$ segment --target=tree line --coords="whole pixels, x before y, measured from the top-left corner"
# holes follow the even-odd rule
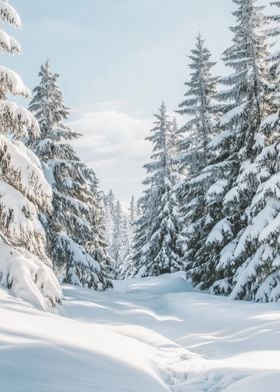
[[[230,29],[233,35],[231,46],[224,51],[222,59],[228,74],[221,77],[215,76],[213,71],[215,64],[202,36],[198,35],[194,47],[189,56],[189,77],[184,98],[177,111],[186,122],[179,128],[168,114],[164,103],[155,117],[155,125],[148,138],[153,143],[151,162],[146,165],[147,175],[144,183],[146,188],[140,200],[142,214],[136,225],[134,252],[133,258],[136,275],[143,276],[157,275],[184,269],[188,278],[197,288],[208,289],[211,293],[229,295],[234,299],[265,301],[278,301],[280,296],[280,259],[279,236],[280,230],[279,101],[279,69],[280,52],[274,51],[274,45],[280,32],[278,15],[269,15],[268,7],[258,5],[256,0],[233,0],[235,23]],[[280,7],[280,1],[274,1],[270,7]]]

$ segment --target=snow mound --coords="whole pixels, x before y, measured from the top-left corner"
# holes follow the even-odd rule
[[[0,261],[0,285],[9,288],[13,295],[29,302],[40,309],[46,310],[60,302],[62,295],[60,286],[51,268],[43,263],[39,258],[30,253],[25,249],[19,249],[17,250],[7,245],[2,241],[0,241],[0,252],[1,256]]]
[[[114,282],[114,286],[117,290],[121,290],[126,293],[133,294],[143,293],[150,294],[159,294],[174,293],[185,292],[191,290],[185,279],[185,272],[179,272],[179,273],[163,275],[159,277],[139,278],[134,279],[130,281],[129,280],[122,282]]]
[[[241,380],[235,383],[224,390],[224,392],[239,392],[243,391],[250,392],[265,392],[263,391],[278,392],[279,390],[280,380],[280,376],[279,372],[268,372],[261,375],[254,375]]]

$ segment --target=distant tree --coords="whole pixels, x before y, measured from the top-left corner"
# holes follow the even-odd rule
[[[131,278],[134,274],[133,251],[133,249],[135,238],[135,224],[137,217],[137,209],[134,196],[132,196],[130,203],[128,214],[123,215],[122,233],[121,250],[121,264],[119,274],[119,279]]]

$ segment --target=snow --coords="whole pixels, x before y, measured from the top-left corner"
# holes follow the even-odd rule
[[[221,127],[223,127],[226,125],[227,125],[233,121],[234,121],[239,117],[240,117],[242,113],[244,113],[245,110],[248,103],[249,102],[245,102],[240,105],[227,112],[221,119],[220,122]]]
[[[33,153],[20,141],[11,142],[4,136],[0,134],[0,151],[2,155],[2,160],[7,162],[6,165],[9,170],[6,175],[10,181],[15,181],[16,178],[20,178],[20,183],[18,186],[21,192],[25,194],[30,200],[38,200],[40,207],[50,203],[52,196],[52,191],[49,185],[46,181],[43,174],[40,162],[37,156]]]
[[[38,241],[38,234],[45,238],[45,233],[43,228],[38,219],[38,213],[35,205],[28,200],[25,196],[13,187],[0,179],[0,214],[2,222],[9,232],[9,239],[15,241],[20,239],[24,242],[30,241],[30,233],[32,233],[36,239],[35,241],[34,248],[35,248]],[[15,219],[11,219],[10,211],[13,211]],[[28,212],[29,219],[26,218],[26,212]]]
[[[19,106],[12,102],[4,101],[0,101],[0,120],[1,118],[0,127],[1,133],[5,134],[12,131],[15,135],[22,137],[26,137],[31,130],[33,134],[36,138],[39,134],[39,128],[38,124],[33,115],[24,108]]]
[[[7,34],[1,29],[0,30],[0,50],[5,51],[12,53],[17,53],[21,52],[21,48],[20,44],[16,41],[16,39],[12,37]]]
[[[214,137],[213,138],[208,145],[209,148],[216,148],[221,145],[228,139],[232,137],[232,132],[228,130],[226,131],[220,132],[219,134]]]
[[[31,94],[30,90],[25,86],[22,80],[18,74],[11,70],[1,65],[0,68],[0,78],[1,82],[10,93],[14,95],[20,95],[28,98],[32,95]]]
[[[208,191],[206,193],[206,198],[207,202],[209,202],[214,201],[217,197],[217,195],[223,195],[224,192],[228,185],[229,181],[224,179],[217,181],[209,187]]]
[[[51,268],[43,263],[40,259],[23,248],[14,249],[0,240],[0,252],[1,256],[0,265],[0,285],[7,287],[9,287],[12,295],[22,298],[40,309],[47,310],[61,300],[61,289],[55,276]]]
[[[20,18],[18,14],[15,10],[8,2],[8,0],[0,0],[0,19],[4,22],[8,23],[16,27],[20,28],[21,26],[21,22]]]
[[[266,128],[267,126],[274,127],[277,122],[279,119],[279,112],[276,112],[264,118],[262,121],[260,128]]]
[[[42,312],[21,300],[11,297],[6,290],[0,288],[0,368],[1,392],[144,392],[220,392],[255,392],[267,390],[274,392],[279,391],[280,373],[280,344],[279,339],[280,313],[278,304],[259,304],[235,301],[202,293],[192,289],[184,279],[182,273],[154,278],[137,279],[115,282],[115,289],[100,293],[72,286],[64,286],[65,301],[56,314]]]
[[[231,235],[232,231],[231,229],[231,225],[230,221],[226,218],[224,218],[216,224],[210,232],[207,239],[207,244],[222,243],[225,237],[229,235]]]

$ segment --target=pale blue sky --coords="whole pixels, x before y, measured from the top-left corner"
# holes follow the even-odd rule
[[[23,54],[19,57],[2,58],[3,63],[17,70],[31,89],[37,81],[37,75],[40,64],[50,57],[53,69],[61,74],[61,85],[67,105],[73,109],[73,125],[78,126],[85,136],[76,144],[82,157],[95,169],[104,189],[113,188],[119,198],[126,203],[132,193],[138,195],[141,189],[140,183],[145,173],[141,168],[150,155],[149,146],[143,140],[152,123],[152,115],[157,109],[161,101],[165,100],[170,110],[174,110],[182,99],[184,91],[184,82],[187,78],[188,73],[186,56],[192,47],[198,31],[205,37],[214,59],[219,60],[222,52],[230,43],[231,35],[227,27],[233,22],[231,13],[233,6],[232,0],[42,0],[11,0],[12,5],[19,11],[23,25],[22,31],[12,32],[22,44]],[[223,68],[220,63],[215,70],[218,74]]]

